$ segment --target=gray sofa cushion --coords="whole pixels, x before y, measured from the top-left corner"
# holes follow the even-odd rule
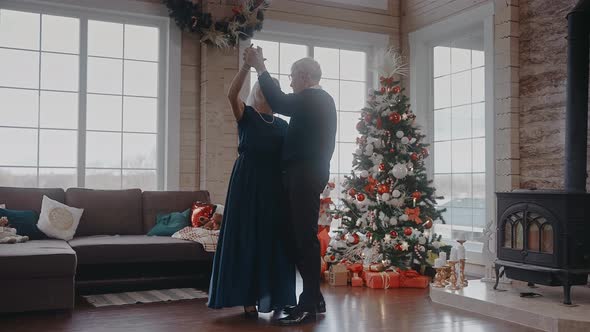
[[[74,276],[76,269],[76,257],[75,253],[66,241],[58,240],[34,240],[28,242],[13,244],[0,244],[0,280],[17,279],[34,279],[41,278]]]
[[[197,201],[210,202],[209,191],[146,191],[142,193],[143,223],[143,228],[144,234],[147,234],[154,226],[156,222],[156,215],[162,213],[181,212],[192,207],[192,204]]]
[[[150,262],[189,261],[204,260],[210,260],[213,254],[205,252],[201,244],[194,242],[181,240],[168,237],[164,237],[141,235],[123,235],[121,236],[99,236],[79,237],[69,241],[70,246],[73,248],[77,255],[79,264],[131,263]]]
[[[141,190],[137,189],[123,190],[97,190],[77,188],[71,188],[66,191],[66,204],[73,207],[85,209],[84,211],[77,230],[75,236],[108,235],[136,235],[145,234],[142,230],[142,197]]]
[[[15,210],[29,210],[36,211],[38,215],[41,210],[42,197],[45,195],[54,200],[64,203],[65,201],[65,193],[63,189],[43,188],[28,188],[6,187],[0,187],[0,204],[6,204],[6,209]]]

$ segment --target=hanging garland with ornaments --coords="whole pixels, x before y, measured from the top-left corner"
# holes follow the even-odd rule
[[[216,18],[209,12],[205,12],[203,8],[203,0],[164,0],[162,1],[167,7],[170,15],[175,21],[179,28],[183,31],[199,34],[201,42],[221,48],[226,48],[236,46],[239,40],[246,40],[252,38],[255,32],[261,30],[264,17],[264,12],[269,6],[270,0],[242,0],[240,5],[232,7],[232,16],[220,18]]]

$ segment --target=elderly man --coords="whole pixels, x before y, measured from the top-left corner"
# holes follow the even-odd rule
[[[317,236],[320,201],[319,196],[329,180],[330,161],[334,152],[337,121],[334,99],[318,85],[322,75],[319,63],[311,58],[300,59],[292,65],[290,78],[293,94],[284,94],[272,80],[265,66],[261,48],[256,49],[248,48],[244,55],[245,62],[256,69],[263,94],[273,111],[291,117],[282,152],[283,176],[290,230],[293,237],[293,243],[287,244],[303,280],[303,290],[297,306],[286,310],[288,316],[277,321],[282,325],[292,325],[315,320],[316,314],[325,312],[325,303],[320,290],[320,246]]]

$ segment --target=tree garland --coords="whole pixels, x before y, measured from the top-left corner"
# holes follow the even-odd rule
[[[264,19],[264,12],[269,6],[269,0],[243,0],[241,5],[232,7],[233,15],[216,20],[211,13],[203,11],[203,0],[161,0],[167,7],[170,15],[181,30],[199,34],[201,37],[200,41],[204,43],[222,48],[232,47],[236,45],[239,39],[244,40],[252,38],[255,31],[260,31],[262,28],[262,23]]]

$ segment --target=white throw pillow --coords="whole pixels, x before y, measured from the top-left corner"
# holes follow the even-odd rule
[[[49,237],[65,240],[71,240],[74,236],[84,209],[73,208],[47,197],[48,196],[43,196],[41,211],[37,225],[40,230]]]

